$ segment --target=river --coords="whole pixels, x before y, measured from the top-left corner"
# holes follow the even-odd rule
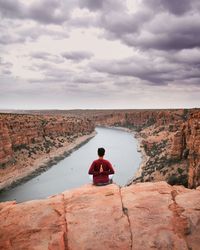
[[[0,194],[0,201],[4,201],[15,200],[19,202],[36,199],[40,199],[74,188],[79,187],[82,185],[87,184],[92,182],[88,174],[88,170],[93,160],[98,158],[97,155],[97,147],[104,147],[106,150],[105,159],[109,160],[112,164],[116,173],[113,177],[113,181],[120,186],[124,186],[133,176],[138,168],[141,161],[141,154],[137,150],[137,141],[132,134],[120,129],[107,128],[97,127],[96,130],[97,134],[92,139],[70,155],[46,171],[30,180]]]

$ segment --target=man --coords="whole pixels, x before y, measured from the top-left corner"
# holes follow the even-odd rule
[[[94,161],[93,162],[88,172],[89,175],[93,175],[93,184],[96,185],[106,185],[111,183],[113,182],[109,180],[109,175],[114,174],[114,170],[110,162],[104,159],[103,160],[105,153],[105,149],[103,148],[98,148],[98,153],[99,159],[98,159]]]

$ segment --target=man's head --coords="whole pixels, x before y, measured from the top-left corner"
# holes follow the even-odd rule
[[[105,149],[103,148],[98,148],[98,155],[99,157],[103,157],[105,153]]]

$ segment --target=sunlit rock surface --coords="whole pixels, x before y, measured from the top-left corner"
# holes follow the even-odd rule
[[[178,249],[182,250],[187,249],[198,250],[200,245],[200,189],[190,190],[180,186],[171,186],[162,181],[156,183],[141,183],[121,188],[114,184],[108,186],[98,187],[89,185],[70,191],[65,192],[44,200],[38,200],[17,204],[13,202],[0,203],[0,249],[35,249],[39,250],[52,249],[89,249],[93,250],[110,249],[118,249],[122,250],[133,249],[137,250],[156,249]]]

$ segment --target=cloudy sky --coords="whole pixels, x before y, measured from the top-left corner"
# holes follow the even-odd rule
[[[0,109],[63,109],[86,108],[165,108],[188,107],[199,107],[200,101],[200,0],[28,0],[0,0]]]

